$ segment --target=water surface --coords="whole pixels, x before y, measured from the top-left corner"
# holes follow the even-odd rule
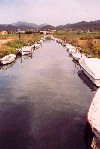
[[[84,131],[86,123],[86,118],[88,110],[96,89],[89,81],[80,70],[80,68],[77,64],[73,62],[71,56],[70,58],[65,48],[58,44],[52,41],[46,41],[41,48],[35,50],[32,56],[27,56],[17,59],[15,63],[4,67],[0,69],[0,149],[87,149],[84,140]]]

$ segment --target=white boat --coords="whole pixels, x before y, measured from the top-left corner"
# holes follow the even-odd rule
[[[0,63],[3,65],[9,64],[13,62],[14,60],[15,62],[16,56],[15,54],[10,54],[0,59]]]
[[[38,42],[43,43],[43,39],[42,39]]]
[[[31,54],[33,50],[32,46],[25,46],[27,47],[22,47],[20,51],[20,52],[22,56],[26,55]]]
[[[64,42],[63,41],[62,46],[66,46],[66,43]]]
[[[80,65],[82,68],[84,72],[95,85],[100,87],[100,59],[98,58],[86,58],[84,59],[80,61],[79,60]]]
[[[56,39],[52,36],[51,35],[51,40],[55,40]]]
[[[84,59],[85,58],[87,57],[83,54],[81,53],[72,53],[72,55],[73,59],[79,62],[79,61]]]
[[[40,48],[41,46],[41,44],[37,43],[34,44],[34,45],[36,49]]]
[[[45,38],[41,38],[42,41],[45,41]]]
[[[92,129],[92,130],[97,138],[100,140],[100,88],[99,88],[96,93],[90,106],[88,113],[88,121]]]
[[[59,39],[57,39],[57,42],[62,44],[63,42],[63,40]]]
[[[69,48],[68,52],[70,53],[68,54],[76,53],[76,48],[72,47],[70,48]]]
[[[73,47],[72,45],[67,43],[66,46],[68,53],[69,51],[69,49]]]

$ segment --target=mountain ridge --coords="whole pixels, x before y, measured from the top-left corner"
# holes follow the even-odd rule
[[[0,31],[5,31],[3,30],[8,31],[17,31],[18,29],[23,30],[33,29],[36,30],[36,29],[43,30],[54,30],[67,29],[71,29],[69,28],[74,29],[89,30],[100,30],[100,20],[95,20],[97,21],[91,21],[89,22],[83,21],[71,24],[72,23],[69,23],[65,25],[60,25],[55,27],[55,26],[47,24],[48,23],[38,25],[34,23],[30,23],[19,21],[15,23],[9,24],[1,24],[0,27]]]
[[[81,29],[85,30],[94,29],[99,29],[100,31],[100,20],[95,20],[97,21],[91,21],[89,22],[83,21],[71,24],[69,23],[65,25],[61,25],[57,26],[58,28],[63,29],[67,29],[71,28],[76,29]]]
[[[38,25],[34,23],[31,23],[19,21],[15,23],[12,23],[13,26],[19,26],[24,25],[22,26],[27,26],[35,28],[39,28],[47,25],[49,25],[45,23],[43,24]]]

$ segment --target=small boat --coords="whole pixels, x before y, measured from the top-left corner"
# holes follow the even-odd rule
[[[63,40],[59,39],[57,39],[57,42],[62,44],[63,42]]]
[[[79,60],[81,60],[87,57],[83,54],[81,53],[72,53],[72,56],[74,60],[79,62]]]
[[[71,48],[70,47],[68,51],[69,53],[70,54],[72,55],[72,53],[76,53],[76,48],[72,47]]]
[[[62,46],[64,46],[65,48],[66,45],[65,41],[64,43],[63,41]]]
[[[88,117],[87,118],[90,125],[92,129],[92,130],[97,138],[100,140],[100,88],[99,88],[96,93],[90,106],[88,113]]]
[[[43,43],[43,39],[42,38],[39,42],[40,44]]]
[[[9,64],[13,62],[14,60],[15,62],[16,56],[15,54],[10,54],[0,59],[0,63],[3,65]]]
[[[20,51],[20,52],[22,56],[26,55],[31,54],[33,50],[33,46],[25,46],[27,47],[22,47]]]
[[[98,58],[86,58],[84,59],[79,61],[80,65],[81,66],[83,71],[88,77],[96,86],[100,87],[100,59]]]
[[[34,45],[36,49],[40,48],[41,46],[41,44],[39,43],[35,43]]]
[[[73,47],[72,45],[67,43],[66,46],[68,53],[69,51],[69,49]]]

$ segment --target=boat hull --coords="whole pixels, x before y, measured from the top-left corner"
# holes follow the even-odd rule
[[[72,56],[75,61],[80,62],[78,61],[82,58],[80,57],[75,57],[72,52]]]
[[[97,139],[98,138],[100,142],[100,133],[100,132],[96,131],[98,130],[92,129],[92,130],[95,135]]]
[[[30,51],[22,51],[21,54],[22,56],[27,55],[33,53]]]
[[[83,72],[87,75],[87,76],[96,86],[100,87],[100,79],[95,79],[82,67]]]
[[[9,64],[15,61],[16,57],[15,55],[12,59],[8,60],[1,60],[1,64],[4,65]]]

